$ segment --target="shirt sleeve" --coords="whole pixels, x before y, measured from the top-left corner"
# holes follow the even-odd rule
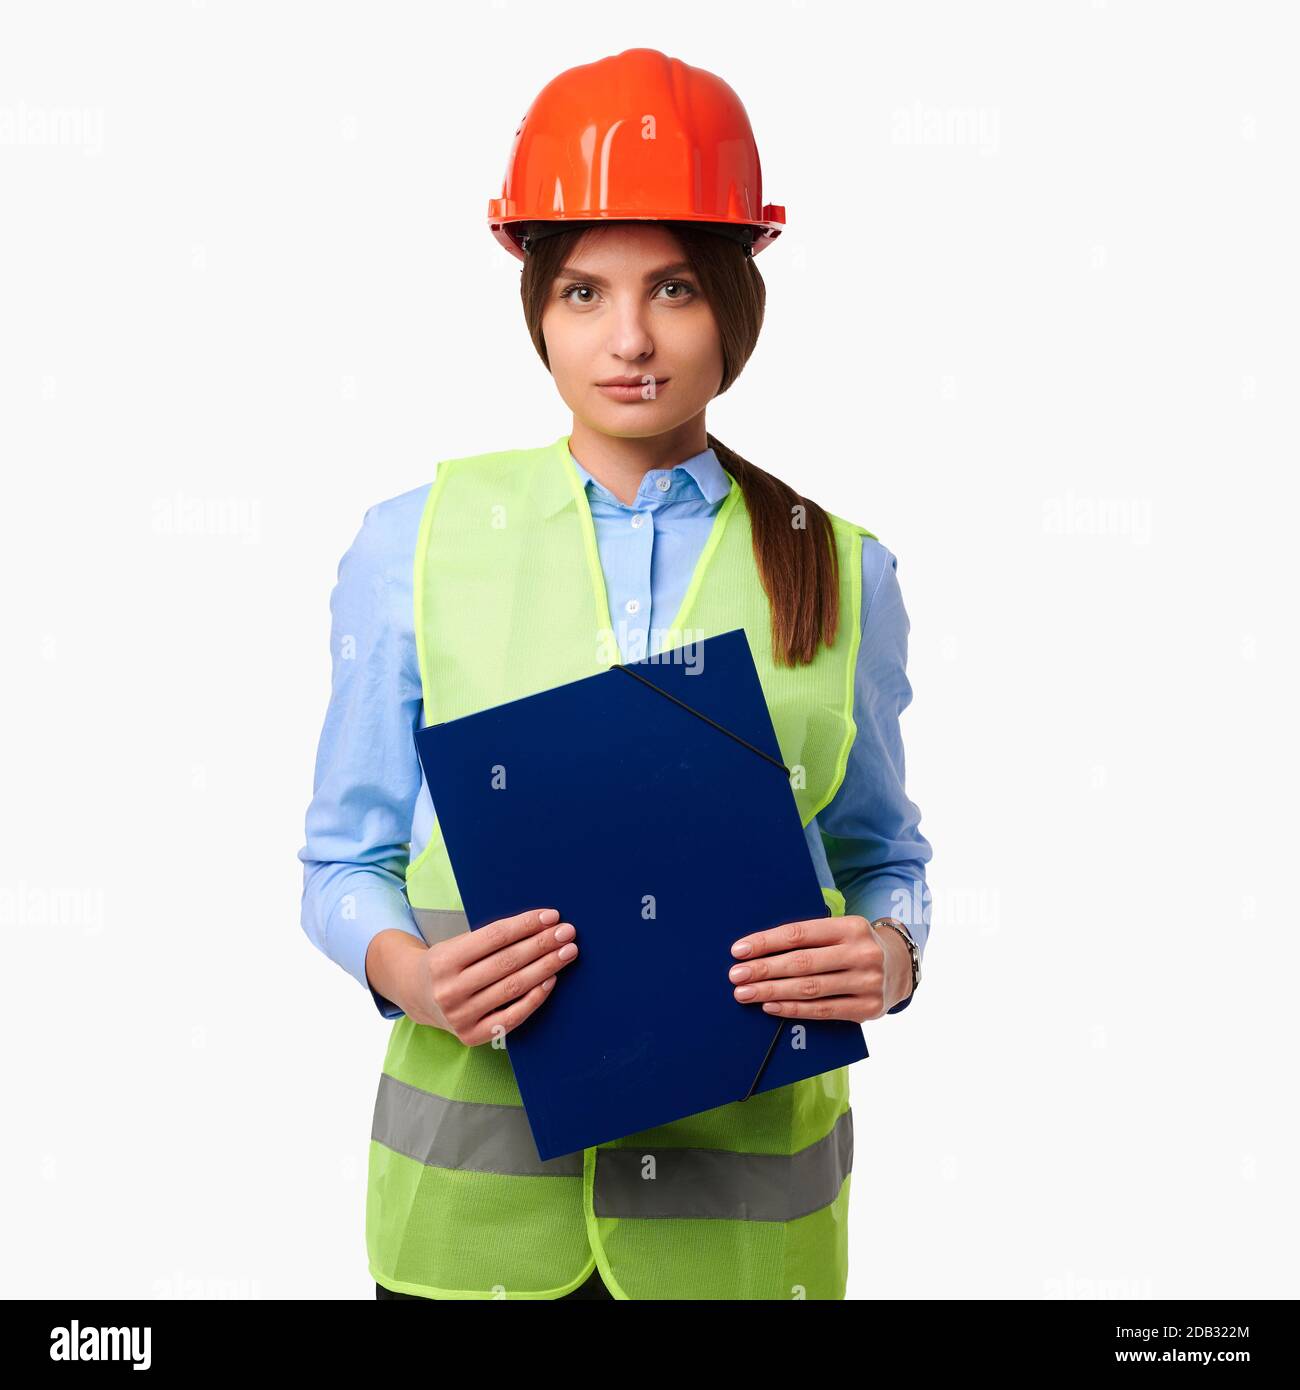
[[[920,811],[905,792],[905,758],[899,719],[913,697],[906,670],[909,623],[898,582],[896,557],[877,540],[863,538],[863,596],[871,596],[864,604],[862,634],[855,674],[854,715],[857,730],[840,788],[818,819],[829,866],[846,903],[846,912],[872,921],[889,915],[906,924],[923,956],[929,930],[930,898],[925,872],[933,850],[919,829]],[[911,994],[887,1011],[894,1014],[910,1004]]]
[[[366,988],[383,1018],[400,1018],[402,1010],[374,990],[364,969],[368,945],[379,931],[398,928],[422,940],[404,892],[413,810],[422,783],[413,737],[422,714],[422,690],[413,630],[412,573],[415,543],[426,487],[369,508],[351,546],[340,562],[331,601],[332,688],[317,749],[313,796],[305,816],[306,843],[297,855],[304,865],[301,925],[311,941]]]

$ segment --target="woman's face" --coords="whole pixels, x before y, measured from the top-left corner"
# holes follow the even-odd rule
[[[721,343],[714,316],[690,270],[677,237],[664,228],[613,224],[592,231],[576,243],[550,289],[541,324],[550,368],[560,394],[577,419],[593,431],[617,437],[643,438],[666,433],[700,415],[721,386],[723,367]],[[632,383],[621,390],[603,385],[614,379]]]

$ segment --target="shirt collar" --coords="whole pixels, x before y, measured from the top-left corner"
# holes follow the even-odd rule
[[[676,465],[689,474],[708,503],[715,503],[725,497],[731,486],[731,480],[723,468],[713,449],[710,447]],[[577,474],[581,486],[585,489],[590,482],[600,486],[594,478],[569,451],[570,461]]]

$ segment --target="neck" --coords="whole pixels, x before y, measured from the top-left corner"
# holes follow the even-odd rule
[[[574,418],[569,443],[570,452],[595,479],[621,501],[629,505],[633,503],[645,473],[657,469],[670,469],[709,448],[704,417],[702,412],[698,416],[665,433],[645,438],[619,437],[601,433]]]

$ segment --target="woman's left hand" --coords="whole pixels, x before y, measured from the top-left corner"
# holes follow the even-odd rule
[[[862,916],[852,915],[796,921],[743,937],[733,944],[732,953],[741,960],[728,971],[737,1001],[761,1004],[766,1012],[790,1018],[843,1019],[861,1023],[881,1016],[911,992],[911,957],[899,933],[886,926],[878,930]]]

